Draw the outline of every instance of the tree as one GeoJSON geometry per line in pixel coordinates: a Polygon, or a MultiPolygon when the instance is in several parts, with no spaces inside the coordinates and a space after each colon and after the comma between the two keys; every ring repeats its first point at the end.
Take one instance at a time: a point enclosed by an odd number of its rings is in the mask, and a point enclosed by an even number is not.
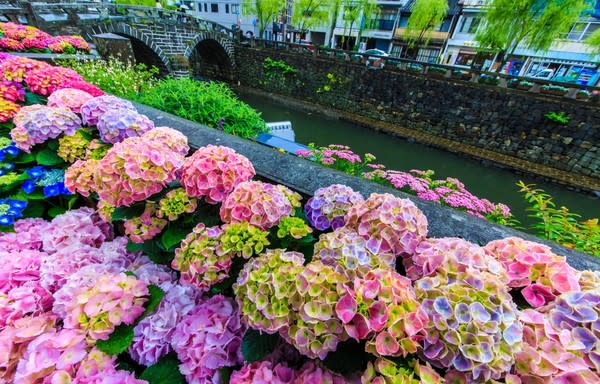
{"type": "Polygon", "coordinates": [[[433,28],[442,23],[448,10],[448,0],[416,0],[409,18],[406,30],[407,39],[409,48],[417,47],[422,44],[427,45],[431,37],[431,32],[433,28]]]}
{"type": "Polygon", "coordinates": [[[285,7],[285,0],[244,0],[242,4],[242,14],[256,16],[258,21],[259,33],[260,38],[262,38],[267,26],[278,16],[285,7]]]}
{"type": "Polygon", "coordinates": [[[358,31],[355,45],[358,45],[360,39],[364,28],[364,20],[369,20],[374,12],[378,7],[376,4],[375,0],[343,0],[343,5],[344,34],[342,38],[342,46],[347,49],[349,47],[344,47],[345,43],[346,35],[348,33],[352,34],[352,31],[355,24],[358,25],[358,31]]]}
{"type": "Polygon", "coordinates": [[[294,10],[292,18],[292,24],[301,31],[305,32],[316,26],[320,26],[329,20],[330,14],[330,0],[294,0],[294,10]]]}
{"type": "Polygon", "coordinates": [[[327,45],[329,45],[332,40],[334,32],[335,26],[336,26],[339,15],[339,10],[342,4],[342,0],[331,0],[329,9],[330,19],[329,33],[328,35],[330,39],[330,43],[329,41],[327,45]]]}
{"type": "Polygon", "coordinates": [[[560,34],[569,30],[589,4],[588,0],[492,0],[484,16],[483,26],[476,35],[476,40],[479,44],[479,50],[490,50],[499,54],[501,58],[497,71],[501,70],[508,59],[520,45],[536,51],[547,51],[560,34]]]}
{"type": "Polygon", "coordinates": [[[600,29],[598,29],[589,36],[585,41],[586,44],[590,45],[594,53],[599,54],[600,54],[600,29]]]}

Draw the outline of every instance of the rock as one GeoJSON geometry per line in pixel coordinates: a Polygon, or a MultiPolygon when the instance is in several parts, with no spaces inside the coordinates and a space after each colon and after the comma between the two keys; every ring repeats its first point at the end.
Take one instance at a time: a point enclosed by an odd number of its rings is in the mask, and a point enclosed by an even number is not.
{"type": "Polygon", "coordinates": [[[570,144],[573,140],[573,138],[571,137],[564,137],[562,140],[562,142],[566,145],[570,144]]]}

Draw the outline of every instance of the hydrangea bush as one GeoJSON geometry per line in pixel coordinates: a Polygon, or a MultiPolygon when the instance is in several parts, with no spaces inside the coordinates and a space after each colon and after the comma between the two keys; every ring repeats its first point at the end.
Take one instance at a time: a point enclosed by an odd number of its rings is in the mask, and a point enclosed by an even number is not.
{"type": "MultiPolygon", "coordinates": [[[[286,187],[252,179],[256,172],[248,159],[229,148],[209,145],[188,156],[189,147],[186,136],[168,127],[155,127],[128,102],[102,93],[70,72],[32,60],[0,55],[0,96],[7,104],[1,115],[15,135],[0,137],[0,270],[0,383],[156,383],[167,382],[210,383],[336,383],[483,383],[488,384],[597,383],[600,379],[598,319],[600,277],[597,271],[576,271],[547,247],[515,238],[503,239],[480,246],[459,238],[428,238],[428,220],[412,201],[385,194],[360,195],[344,185],[323,186],[303,205],[300,195],[286,187]]],[[[458,180],[434,180],[429,172],[396,173],[373,163],[373,155],[358,156],[345,146],[334,146],[306,155],[356,175],[370,169],[369,177],[413,189],[425,199],[435,196],[475,215],[503,209],[469,194],[458,180]]]]}

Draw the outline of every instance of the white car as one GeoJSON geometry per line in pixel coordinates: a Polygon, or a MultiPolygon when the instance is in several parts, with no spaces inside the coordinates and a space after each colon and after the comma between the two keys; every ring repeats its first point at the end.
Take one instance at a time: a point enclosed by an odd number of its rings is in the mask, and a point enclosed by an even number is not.
{"type": "Polygon", "coordinates": [[[370,49],[363,52],[361,53],[364,55],[378,55],[376,56],[369,56],[365,63],[367,67],[370,67],[383,69],[385,60],[382,58],[390,56],[385,52],[381,50],[377,49],[370,49]]]}

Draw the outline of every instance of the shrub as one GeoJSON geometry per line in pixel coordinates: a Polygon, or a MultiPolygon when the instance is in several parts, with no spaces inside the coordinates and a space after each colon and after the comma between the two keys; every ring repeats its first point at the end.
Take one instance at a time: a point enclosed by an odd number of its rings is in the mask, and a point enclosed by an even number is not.
{"type": "Polygon", "coordinates": [[[570,117],[563,112],[550,112],[544,115],[544,116],[549,120],[557,123],[562,125],[566,125],[570,122],[570,117]]]}
{"type": "Polygon", "coordinates": [[[430,74],[434,74],[445,75],[447,72],[448,71],[444,68],[438,67],[429,67],[427,73],[430,74]]]}
{"type": "Polygon", "coordinates": [[[481,74],[478,80],[479,83],[484,84],[492,85],[496,85],[499,83],[499,79],[498,77],[484,74],[481,74]]]}
{"type": "Polygon", "coordinates": [[[108,59],[110,60],[84,61],[69,60],[60,62],[60,65],[74,70],[82,76],[85,80],[98,86],[108,93],[121,97],[130,99],[143,92],[151,88],[155,82],[154,78],[159,72],[156,67],[149,68],[143,64],[134,65],[130,63],[124,63],[115,59],[108,59]]]}
{"type": "Polygon", "coordinates": [[[540,88],[540,89],[542,93],[557,95],[565,95],[568,91],[568,89],[564,87],[555,85],[545,85],[540,88]]]}
{"type": "Polygon", "coordinates": [[[169,78],[155,82],[153,87],[147,89],[134,99],[139,102],[189,120],[215,128],[219,128],[225,132],[245,138],[255,138],[259,133],[267,131],[267,127],[259,112],[237,99],[233,92],[224,84],[218,83],[199,82],[191,79],[175,79],[169,78]]]}

